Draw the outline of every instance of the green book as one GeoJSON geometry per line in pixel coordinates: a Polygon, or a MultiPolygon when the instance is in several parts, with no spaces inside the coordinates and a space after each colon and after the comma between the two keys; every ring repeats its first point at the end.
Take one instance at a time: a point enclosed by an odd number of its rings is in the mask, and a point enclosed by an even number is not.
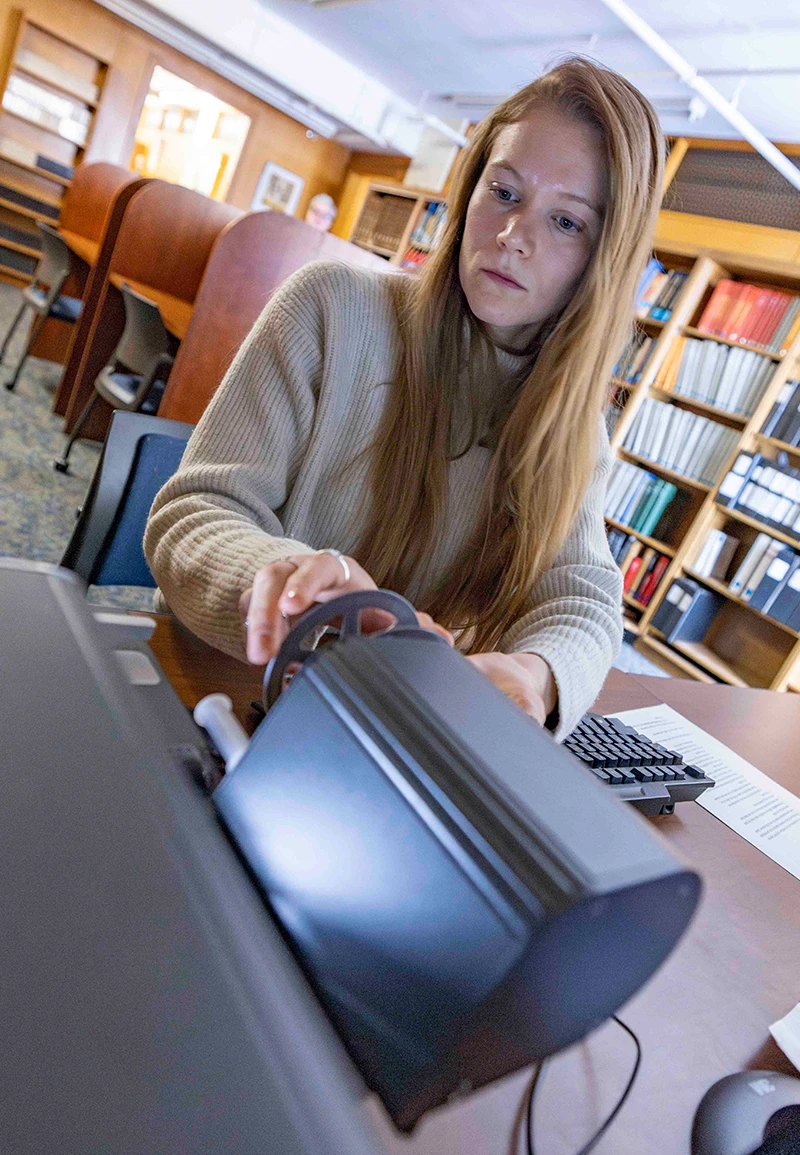
{"type": "Polygon", "coordinates": [[[661,479],[657,478],[653,480],[653,485],[645,495],[643,500],[637,508],[635,518],[631,523],[631,527],[642,533],[641,526],[647,517],[648,513],[657,497],[662,487],[666,483],[661,479]]]}
{"type": "Polygon", "coordinates": [[[630,528],[638,530],[638,524],[646,510],[652,501],[654,493],[658,492],[658,487],[662,484],[662,480],[652,477],[647,483],[639,500],[629,518],[627,523],[630,528]]]}
{"type": "Polygon", "coordinates": [[[663,488],[643,519],[641,529],[638,531],[647,536],[651,536],[669,503],[677,493],[677,487],[670,483],[665,483],[663,488]]]}

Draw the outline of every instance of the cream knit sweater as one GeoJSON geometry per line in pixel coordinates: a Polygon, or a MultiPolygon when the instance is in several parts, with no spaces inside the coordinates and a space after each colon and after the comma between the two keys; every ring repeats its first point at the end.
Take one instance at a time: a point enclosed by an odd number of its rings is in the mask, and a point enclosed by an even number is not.
{"type": "MultiPolygon", "coordinates": [[[[169,606],[192,631],[215,647],[244,659],[243,635],[236,603],[259,567],[290,555],[332,546],[352,555],[364,526],[365,459],[340,476],[343,467],[372,442],[398,358],[398,336],[395,309],[387,287],[389,275],[321,261],[304,267],[275,294],[242,346],[188,444],[180,468],[155,498],[145,536],[145,554],[169,606]]],[[[559,710],[556,738],[564,738],[592,703],[619,648],[621,637],[621,575],[609,552],[603,525],[603,501],[611,457],[604,430],[594,477],[569,536],[549,571],[536,584],[527,612],[507,630],[499,647],[504,652],[536,652],[549,663],[557,683],[559,710]]],[[[477,517],[491,451],[475,443],[465,455],[450,463],[448,522],[432,559],[429,581],[435,583],[464,546],[477,517]]],[[[518,359],[500,355],[500,374],[512,375],[518,359]]],[[[400,590],[414,601],[424,590],[400,590]]],[[[490,383],[490,388],[505,389],[505,379],[490,383]]]]}

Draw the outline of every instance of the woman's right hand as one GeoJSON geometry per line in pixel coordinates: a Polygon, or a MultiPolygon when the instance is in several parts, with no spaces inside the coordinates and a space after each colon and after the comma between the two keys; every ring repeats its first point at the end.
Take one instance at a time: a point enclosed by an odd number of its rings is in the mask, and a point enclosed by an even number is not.
{"type": "MultiPolygon", "coordinates": [[[[348,580],[341,560],[331,553],[321,552],[313,554],[299,554],[263,567],[256,572],[252,586],[240,596],[239,609],[246,635],[246,651],[248,660],[255,665],[264,665],[274,657],[297,619],[315,604],[324,603],[349,592],[376,589],[376,583],[352,557],[343,557],[350,575],[348,580]]],[[[384,628],[391,622],[391,616],[380,610],[362,615],[362,627],[367,632],[384,628]]],[[[419,624],[443,637],[452,645],[453,636],[425,613],[417,613],[419,624]]]]}

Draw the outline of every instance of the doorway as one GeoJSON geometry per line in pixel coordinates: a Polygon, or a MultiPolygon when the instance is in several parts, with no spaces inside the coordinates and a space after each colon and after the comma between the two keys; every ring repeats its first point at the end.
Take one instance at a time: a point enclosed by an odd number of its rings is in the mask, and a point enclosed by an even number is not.
{"type": "Polygon", "coordinates": [[[153,71],[137,128],[130,167],[141,176],[157,178],[192,189],[219,201],[225,200],[251,122],[249,117],[216,97],[157,65],[153,71]]]}

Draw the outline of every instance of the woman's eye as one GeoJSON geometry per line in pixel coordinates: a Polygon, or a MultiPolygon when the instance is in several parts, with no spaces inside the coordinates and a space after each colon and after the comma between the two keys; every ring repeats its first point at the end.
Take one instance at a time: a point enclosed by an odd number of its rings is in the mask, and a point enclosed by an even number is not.
{"type": "Polygon", "coordinates": [[[581,230],[574,220],[565,216],[560,215],[555,218],[558,225],[563,231],[568,232],[579,233],[581,230]]]}
{"type": "Polygon", "coordinates": [[[516,199],[514,195],[509,189],[497,186],[492,186],[490,190],[497,199],[503,203],[510,203],[516,199]]]}

